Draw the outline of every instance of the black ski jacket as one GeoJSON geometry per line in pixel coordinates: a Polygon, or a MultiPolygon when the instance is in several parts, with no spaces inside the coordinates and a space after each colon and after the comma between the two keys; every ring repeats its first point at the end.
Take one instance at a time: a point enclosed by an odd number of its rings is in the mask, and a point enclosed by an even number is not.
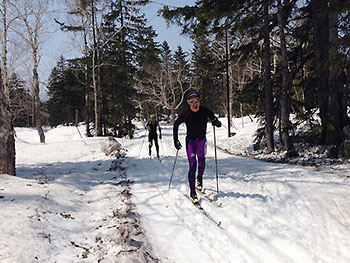
{"type": "Polygon", "coordinates": [[[149,121],[146,125],[147,130],[148,128],[149,136],[155,136],[156,138],[157,134],[157,126],[161,135],[161,129],[158,121],[155,121],[153,126],[152,121],[149,121]]]}
{"type": "Polygon", "coordinates": [[[194,139],[205,139],[208,119],[212,122],[217,119],[212,111],[204,106],[200,106],[199,110],[196,112],[191,111],[190,108],[180,114],[176,120],[173,129],[173,135],[174,141],[178,141],[178,129],[180,124],[184,122],[186,124],[187,132],[187,138],[194,139]]]}

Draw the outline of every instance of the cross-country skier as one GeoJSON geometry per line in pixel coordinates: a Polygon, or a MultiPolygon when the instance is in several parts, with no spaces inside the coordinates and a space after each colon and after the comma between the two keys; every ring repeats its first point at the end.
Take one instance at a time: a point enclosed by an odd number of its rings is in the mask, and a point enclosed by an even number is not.
{"type": "Polygon", "coordinates": [[[152,114],[150,117],[150,120],[147,122],[146,127],[148,131],[149,151],[149,157],[151,157],[151,150],[153,143],[153,139],[156,149],[157,155],[157,159],[159,159],[159,147],[157,133],[157,126],[159,130],[159,137],[160,141],[162,138],[161,129],[159,123],[156,119],[155,115],[152,114]]]}
{"type": "Polygon", "coordinates": [[[186,97],[189,108],[180,114],[176,120],[173,129],[173,136],[175,148],[179,150],[182,146],[178,138],[178,128],[181,123],[185,123],[187,131],[186,136],[186,148],[189,165],[188,179],[190,188],[190,196],[195,204],[198,200],[195,188],[197,164],[197,158],[198,160],[197,188],[202,189],[203,185],[203,176],[205,168],[205,155],[206,133],[208,118],[214,126],[221,127],[221,123],[210,109],[200,105],[200,96],[198,92],[194,90],[188,92],[186,97]]]}

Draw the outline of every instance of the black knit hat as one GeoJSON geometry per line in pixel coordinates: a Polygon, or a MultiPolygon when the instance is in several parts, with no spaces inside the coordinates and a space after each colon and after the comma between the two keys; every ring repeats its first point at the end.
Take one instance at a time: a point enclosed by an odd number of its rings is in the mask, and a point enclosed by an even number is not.
{"type": "Polygon", "coordinates": [[[187,99],[188,100],[192,98],[197,97],[199,98],[200,96],[198,92],[194,90],[190,90],[192,91],[189,91],[186,97],[187,99]]]}

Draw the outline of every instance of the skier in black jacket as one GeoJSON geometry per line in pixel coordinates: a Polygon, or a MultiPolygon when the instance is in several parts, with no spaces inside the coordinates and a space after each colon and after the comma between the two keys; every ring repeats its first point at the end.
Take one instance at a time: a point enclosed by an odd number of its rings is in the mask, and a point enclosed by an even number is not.
{"type": "Polygon", "coordinates": [[[178,128],[181,123],[185,123],[187,128],[186,141],[186,148],[189,165],[188,179],[190,188],[190,195],[194,202],[198,200],[195,189],[195,182],[197,166],[197,158],[198,160],[198,164],[197,187],[201,189],[203,185],[202,181],[205,168],[205,155],[206,133],[208,118],[214,126],[221,127],[221,123],[210,109],[200,105],[199,94],[197,91],[193,90],[188,93],[186,98],[189,106],[187,110],[181,113],[176,120],[173,129],[173,136],[175,148],[179,150],[182,146],[178,138],[178,128]]]}
{"type": "Polygon", "coordinates": [[[153,143],[153,139],[155,144],[157,155],[157,159],[159,159],[159,147],[157,133],[157,126],[159,130],[159,137],[160,141],[162,139],[161,130],[159,123],[156,119],[155,115],[152,114],[150,117],[150,121],[146,124],[146,127],[148,131],[149,151],[149,155],[151,158],[151,150],[153,143]]]}

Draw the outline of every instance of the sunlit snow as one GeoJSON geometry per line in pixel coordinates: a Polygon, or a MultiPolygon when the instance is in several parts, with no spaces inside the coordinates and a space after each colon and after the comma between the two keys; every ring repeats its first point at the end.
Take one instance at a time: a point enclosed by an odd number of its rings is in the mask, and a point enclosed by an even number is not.
{"type": "MultiPolygon", "coordinates": [[[[338,262],[350,262],[350,182],[345,168],[341,174],[331,172],[325,168],[306,167],[264,162],[248,158],[236,157],[217,148],[218,180],[219,191],[217,195],[217,185],[212,126],[208,123],[206,168],[204,176],[204,187],[207,194],[223,206],[217,207],[202,198],[200,202],[208,214],[222,224],[220,228],[197,210],[185,196],[189,191],[187,180],[188,164],[185,149],[180,149],[170,189],[169,182],[174,164],[176,151],[173,145],[172,125],[161,122],[163,138],[160,143],[161,162],[148,157],[148,145],[145,131],[139,122],[135,139],[116,139],[127,149],[125,158],[120,157],[121,166],[111,169],[114,158],[106,156],[100,151],[100,142],[103,138],[81,138],[76,127],[59,127],[46,130],[46,144],[40,144],[38,134],[34,129],[16,128],[17,177],[0,174],[0,262],[172,262],[176,263],[199,262],[338,262]]],[[[216,128],[218,148],[241,150],[250,150],[257,125],[246,117],[243,129],[240,118],[235,120],[235,136],[227,139],[227,128],[216,128]]],[[[184,146],[185,127],[180,125],[179,138],[184,146]]],[[[84,125],[79,130],[84,134],[84,125]]],[[[221,120],[226,125],[226,119],[221,120]]]]}

